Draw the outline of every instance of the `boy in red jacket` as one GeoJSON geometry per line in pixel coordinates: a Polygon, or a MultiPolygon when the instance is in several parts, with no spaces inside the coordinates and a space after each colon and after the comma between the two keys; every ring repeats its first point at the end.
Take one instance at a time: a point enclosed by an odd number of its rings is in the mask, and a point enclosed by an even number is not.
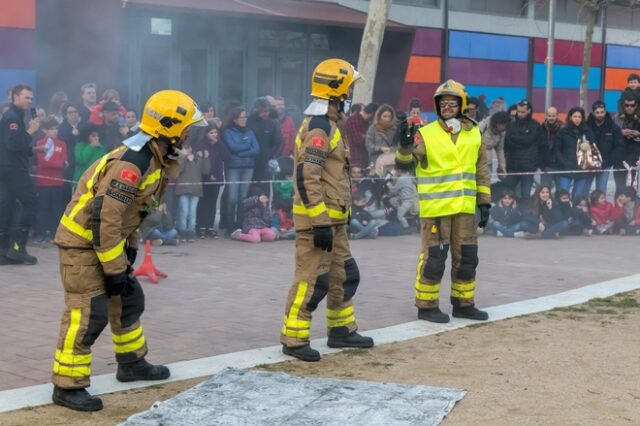
{"type": "Polygon", "coordinates": [[[64,169],[68,166],[66,143],[58,138],[58,121],[50,115],[41,126],[45,136],[36,143],[37,163],[35,182],[39,199],[37,220],[35,229],[36,235],[36,242],[48,241],[54,235],[65,206],[63,193],[64,187],[63,183],[64,169]]]}

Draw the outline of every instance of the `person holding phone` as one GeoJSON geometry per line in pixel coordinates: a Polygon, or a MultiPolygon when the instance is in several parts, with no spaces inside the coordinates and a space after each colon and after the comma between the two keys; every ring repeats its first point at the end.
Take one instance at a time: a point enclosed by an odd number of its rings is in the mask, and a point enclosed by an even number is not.
{"type": "Polygon", "coordinates": [[[29,122],[25,126],[25,114],[31,109],[33,101],[33,89],[25,84],[20,84],[13,87],[11,91],[11,104],[0,121],[0,264],[21,264],[32,265],[37,263],[37,258],[28,254],[26,248],[29,231],[36,218],[37,208],[37,195],[31,178],[29,174],[29,159],[33,154],[32,135],[39,130],[40,124],[32,110],[29,122]],[[20,202],[22,208],[15,215],[15,208],[16,201],[20,202]],[[14,227],[10,229],[13,221],[14,227]]]}

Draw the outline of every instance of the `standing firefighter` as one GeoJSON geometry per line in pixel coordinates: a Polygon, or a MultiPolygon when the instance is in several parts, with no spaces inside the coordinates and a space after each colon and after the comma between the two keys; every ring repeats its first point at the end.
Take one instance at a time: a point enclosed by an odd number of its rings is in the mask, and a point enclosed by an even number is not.
{"type": "Polygon", "coordinates": [[[338,122],[349,107],[352,84],[361,77],[352,65],[342,59],[328,59],[319,64],[313,72],[311,95],[314,99],[305,111],[305,117],[295,142],[295,166],[294,170],[295,190],[293,209],[296,234],[296,259],[294,279],[287,298],[284,321],[281,331],[281,341],[284,353],[306,361],[319,361],[320,353],[310,347],[309,339],[311,315],[323,298],[327,297],[328,347],[373,347],[373,339],[358,335],[352,300],[359,283],[359,271],[348,244],[347,231],[351,202],[348,147],[338,127],[338,122]]]}
{"type": "Polygon", "coordinates": [[[419,257],[415,287],[418,318],[432,322],[447,323],[450,317],[439,309],[439,293],[447,256],[450,246],[452,255],[451,290],[452,316],[477,320],[487,320],[489,315],[474,306],[476,268],[478,264],[476,227],[474,217],[477,206],[480,211],[480,227],[486,226],[489,217],[490,203],[490,180],[485,149],[481,145],[481,134],[475,122],[463,115],[467,107],[467,96],[464,86],[451,79],[438,87],[434,96],[438,120],[420,128],[416,133],[416,128],[402,122],[400,148],[396,155],[397,168],[415,169],[418,185],[421,223],[422,251],[419,257]]]}
{"type": "Polygon", "coordinates": [[[144,310],[144,296],[141,286],[131,274],[137,252],[138,236],[136,229],[149,210],[158,204],[166,188],[167,179],[164,173],[177,174],[177,163],[174,158],[189,133],[188,127],[207,125],[197,106],[189,96],[177,91],[165,90],[156,93],[149,98],[144,108],[140,126],[141,132],[126,140],[122,146],[107,154],[93,164],[80,178],[77,189],[63,216],[54,241],[59,246],[61,275],[65,292],[66,308],[63,314],[53,370],[53,402],[80,411],[96,411],[102,408],[101,399],[90,395],[85,389],[90,384],[91,347],[106,325],[110,324],[116,359],[118,365],[116,378],[122,382],[138,380],[159,380],[168,378],[170,374],[168,367],[150,364],[144,359],[148,349],[139,319],[144,310]]]}

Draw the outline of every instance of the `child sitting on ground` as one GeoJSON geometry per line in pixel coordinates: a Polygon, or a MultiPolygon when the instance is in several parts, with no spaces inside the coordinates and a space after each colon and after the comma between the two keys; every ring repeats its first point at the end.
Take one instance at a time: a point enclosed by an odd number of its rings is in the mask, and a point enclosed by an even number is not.
{"type": "Polygon", "coordinates": [[[413,177],[409,171],[401,170],[395,170],[395,183],[389,184],[389,202],[396,210],[397,220],[404,229],[408,228],[409,224],[406,218],[407,213],[414,216],[418,214],[418,196],[416,186],[413,177]]]}
{"type": "Polygon", "coordinates": [[[491,226],[496,232],[496,237],[524,238],[526,232],[536,233],[538,229],[525,219],[525,211],[519,206],[512,189],[504,189],[501,197],[495,206],[491,210],[491,226]]]}
{"type": "Polygon", "coordinates": [[[598,190],[593,190],[590,196],[591,205],[590,206],[590,214],[595,223],[597,233],[601,235],[604,234],[611,234],[616,221],[623,219],[624,215],[623,209],[615,206],[607,200],[605,194],[598,190]]]}
{"type": "Polygon", "coordinates": [[[382,223],[374,218],[365,209],[367,202],[365,193],[357,192],[352,195],[352,214],[349,226],[350,238],[352,239],[371,238],[377,238],[378,234],[378,226],[382,223]]]}
{"type": "Polygon", "coordinates": [[[276,232],[271,228],[272,214],[269,207],[269,199],[267,195],[262,194],[251,196],[243,200],[242,205],[243,212],[242,229],[235,230],[231,235],[231,239],[254,243],[258,243],[262,241],[272,241],[276,240],[276,232]]]}
{"type": "Polygon", "coordinates": [[[617,207],[623,211],[623,217],[614,224],[614,232],[620,235],[640,235],[640,203],[637,198],[636,191],[633,187],[624,187],[616,196],[616,201],[617,207]]]}
{"type": "Polygon", "coordinates": [[[580,235],[591,236],[596,223],[589,214],[589,208],[587,200],[583,198],[576,199],[576,205],[574,206],[571,201],[570,194],[567,190],[557,189],[556,196],[558,202],[558,206],[562,212],[563,218],[568,221],[569,226],[565,230],[560,233],[564,235],[580,235]]]}
{"type": "Polygon", "coordinates": [[[143,242],[151,241],[151,244],[159,246],[164,245],[178,245],[178,232],[173,225],[173,219],[169,212],[168,212],[166,203],[161,203],[156,209],[152,210],[150,214],[145,218],[140,227],[140,232],[143,242]]]}

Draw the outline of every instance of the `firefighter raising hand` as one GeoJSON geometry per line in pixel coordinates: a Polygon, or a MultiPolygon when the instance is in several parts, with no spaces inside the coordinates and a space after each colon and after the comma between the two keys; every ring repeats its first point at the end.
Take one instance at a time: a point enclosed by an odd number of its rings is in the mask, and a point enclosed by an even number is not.
{"type": "Polygon", "coordinates": [[[403,120],[400,125],[400,143],[401,147],[406,148],[412,147],[415,141],[415,137],[417,130],[417,126],[412,123],[409,126],[408,120],[403,120]]]}

